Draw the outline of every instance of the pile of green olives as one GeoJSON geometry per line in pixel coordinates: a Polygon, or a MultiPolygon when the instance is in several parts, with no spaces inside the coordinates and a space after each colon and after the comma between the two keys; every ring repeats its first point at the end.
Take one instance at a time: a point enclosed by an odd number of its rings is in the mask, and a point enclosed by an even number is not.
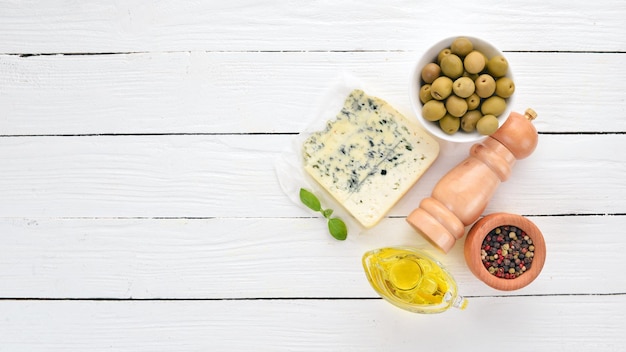
{"type": "Polygon", "coordinates": [[[435,60],[422,67],[419,97],[423,105],[422,114],[426,120],[436,122],[445,133],[453,134],[460,130],[467,132],[476,131],[482,135],[489,135],[495,132],[499,126],[498,116],[506,110],[506,100],[515,92],[515,85],[512,79],[506,76],[509,67],[507,59],[501,55],[497,55],[490,58],[480,51],[475,49],[471,39],[460,37],[454,39],[450,46],[441,50],[435,60]]]}

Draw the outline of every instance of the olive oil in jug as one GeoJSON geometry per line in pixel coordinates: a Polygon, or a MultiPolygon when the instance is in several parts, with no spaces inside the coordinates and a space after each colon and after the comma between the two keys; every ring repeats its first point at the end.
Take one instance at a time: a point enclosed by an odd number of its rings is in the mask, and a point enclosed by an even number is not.
{"type": "Polygon", "coordinates": [[[458,295],[456,283],[451,275],[435,260],[418,249],[407,247],[389,247],[370,251],[364,254],[362,261],[368,280],[377,293],[391,303],[403,309],[418,313],[440,313],[452,307],[463,309],[467,306],[467,300],[462,296],[458,295]]]}

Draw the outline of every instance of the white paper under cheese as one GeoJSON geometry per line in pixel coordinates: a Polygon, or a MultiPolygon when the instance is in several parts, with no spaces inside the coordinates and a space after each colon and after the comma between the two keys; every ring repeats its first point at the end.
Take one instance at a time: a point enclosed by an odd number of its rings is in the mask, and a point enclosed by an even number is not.
{"type": "Polygon", "coordinates": [[[312,134],[304,143],[303,153],[305,170],[340,203],[366,228],[372,227],[382,219],[393,206],[417,181],[435,160],[439,152],[439,144],[416,123],[407,119],[386,102],[378,98],[366,95],[362,90],[354,90],[348,96],[342,109],[333,121],[329,122],[324,130],[312,134]]]}

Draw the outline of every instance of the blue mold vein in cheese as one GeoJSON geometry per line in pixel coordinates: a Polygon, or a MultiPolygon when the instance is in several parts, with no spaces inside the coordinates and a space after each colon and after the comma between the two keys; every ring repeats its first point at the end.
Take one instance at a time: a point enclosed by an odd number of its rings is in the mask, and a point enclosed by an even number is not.
{"type": "Polygon", "coordinates": [[[354,90],[347,97],[343,107],[334,120],[328,122],[325,129],[311,134],[305,141],[303,147],[304,169],[354,217],[367,229],[378,223],[397,202],[417,181],[435,160],[439,152],[439,144],[423,130],[416,122],[407,119],[382,99],[366,95],[362,90],[354,90]]]}

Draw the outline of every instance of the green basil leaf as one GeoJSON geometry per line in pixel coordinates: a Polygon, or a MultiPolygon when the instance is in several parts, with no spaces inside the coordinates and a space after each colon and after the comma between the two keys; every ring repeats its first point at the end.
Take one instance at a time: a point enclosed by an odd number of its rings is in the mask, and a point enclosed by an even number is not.
{"type": "Polygon", "coordinates": [[[340,240],[345,240],[347,237],[347,229],[346,225],[341,219],[337,218],[331,218],[328,222],[328,226],[330,233],[335,239],[340,240]]]}
{"type": "Polygon", "coordinates": [[[317,212],[321,211],[321,206],[320,202],[316,196],[309,191],[302,188],[301,187],[299,194],[301,202],[309,208],[317,212]]]}
{"type": "Polygon", "coordinates": [[[309,208],[317,212],[321,212],[324,217],[328,220],[328,228],[330,233],[335,239],[340,240],[345,240],[347,237],[347,227],[345,223],[339,218],[330,218],[334,211],[331,209],[322,209],[321,204],[319,200],[314,194],[307,190],[301,187],[299,194],[301,202],[309,208]]]}

